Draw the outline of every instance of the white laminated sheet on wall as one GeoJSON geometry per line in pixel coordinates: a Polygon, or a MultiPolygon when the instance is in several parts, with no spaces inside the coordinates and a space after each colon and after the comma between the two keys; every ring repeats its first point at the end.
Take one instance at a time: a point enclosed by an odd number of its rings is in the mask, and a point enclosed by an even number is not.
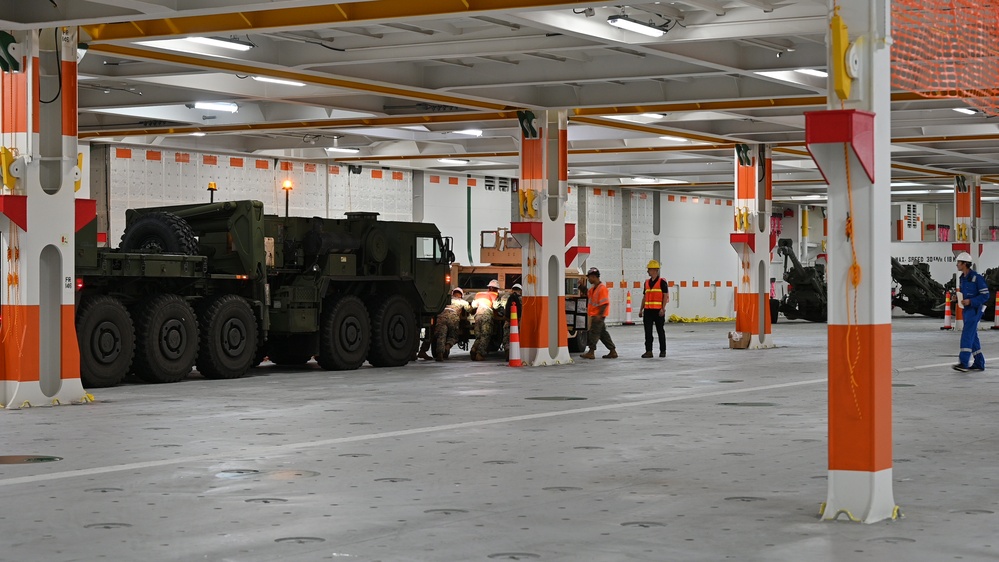
{"type": "Polygon", "coordinates": [[[623,254],[621,245],[622,191],[612,189],[588,188],[586,206],[587,245],[592,249],[587,261],[587,267],[597,267],[601,272],[601,280],[608,285],[610,305],[609,322],[622,322],[625,316],[625,300],[626,290],[622,288],[623,272],[622,274],[623,254]]]}

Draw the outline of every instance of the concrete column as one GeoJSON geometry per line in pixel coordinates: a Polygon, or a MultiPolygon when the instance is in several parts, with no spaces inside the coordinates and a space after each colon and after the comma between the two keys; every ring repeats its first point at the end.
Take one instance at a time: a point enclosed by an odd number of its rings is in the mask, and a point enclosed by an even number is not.
{"type": "MultiPolygon", "coordinates": [[[[519,201],[520,221],[512,222],[511,231],[522,246],[523,313],[520,319],[520,344],[523,364],[534,366],[570,363],[565,308],[565,276],[567,244],[576,235],[565,224],[565,206],[568,196],[567,111],[545,111],[538,118],[531,112],[521,112],[520,119],[522,131],[521,154],[521,175],[519,201]]],[[[580,257],[578,250],[572,254],[572,260],[580,257]]]]}
{"type": "Polygon", "coordinates": [[[749,348],[756,349],[775,347],[771,332],[771,321],[769,304],[770,294],[771,228],[770,219],[772,208],[772,166],[771,147],[767,145],[740,145],[735,148],[735,202],[734,231],[730,236],[730,241],[738,256],[740,265],[735,302],[736,320],[736,331],[749,338],[749,348]]]}
{"type": "Polygon", "coordinates": [[[977,264],[982,252],[981,241],[978,230],[982,213],[981,190],[981,176],[955,176],[954,214],[954,236],[955,242],[951,245],[955,256],[962,252],[967,252],[972,256],[973,262],[977,264]]]}
{"type": "Polygon", "coordinates": [[[14,408],[90,400],[80,380],[80,361],[75,326],[75,226],[94,221],[95,206],[84,204],[78,214],[74,193],[81,174],[78,162],[77,133],[77,32],[75,27],[61,28],[54,39],[51,29],[15,32],[21,71],[0,74],[0,84],[5,106],[0,138],[13,141],[14,162],[4,164],[12,181],[6,183],[0,200],[0,253],[3,257],[2,325],[0,334],[0,406],[14,408]],[[61,72],[61,84],[52,79],[61,72]]]}
{"type": "Polygon", "coordinates": [[[827,499],[822,509],[823,520],[846,519],[871,523],[897,516],[892,487],[891,376],[892,372],[890,278],[890,187],[890,51],[886,40],[891,23],[888,0],[838,0],[839,9],[830,3],[831,22],[829,66],[829,110],[806,113],[806,144],[829,185],[827,278],[829,303],[828,326],[829,460],[827,499]]]}

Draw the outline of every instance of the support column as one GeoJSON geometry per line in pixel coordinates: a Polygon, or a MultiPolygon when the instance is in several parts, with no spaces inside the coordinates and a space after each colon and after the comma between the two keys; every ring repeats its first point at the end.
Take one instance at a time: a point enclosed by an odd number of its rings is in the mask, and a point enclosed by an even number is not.
{"type": "MultiPolygon", "coordinates": [[[[565,221],[565,206],[568,195],[567,132],[568,114],[563,111],[544,111],[539,119],[530,111],[519,114],[522,131],[521,153],[520,222],[511,223],[511,231],[522,246],[523,315],[520,319],[520,341],[523,364],[534,366],[570,363],[565,307],[565,270],[567,258],[567,244],[575,235],[574,229],[567,229],[565,221]]],[[[573,259],[586,258],[580,247],[570,254],[573,259]]]]}
{"type": "Polygon", "coordinates": [[[730,236],[730,240],[738,255],[740,268],[735,301],[736,321],[736,331],[741,333],[743,338],[749,337],[749,348],[758,349],[775,347],[771,333],[770,295],[771,229],[770,217],[772,210],[772,154],[770,145],[752,145],[739,144],[735,150],[735,205],[734,231],[730,236]]]}
{"type": "Polygon", "coordinates": [[[75,328],[75,215],[74,185],[81,177],[77,154],[77,29],[61,28],[54,33],[52,29],[15,32],[21,71],[0,73],[4,105],[0,141],[11,151],[12,163],[3,162],[9,174],[0,197],[0,233],[2,321],[0,328],[0,406],[9,408],[88,401],[80,379],[79,353],[75,328]]]}
{"type": "Polygon", "coordinates": [[[977,264],[982,252],[982,247],[978,229],[981,217],[981,176],[955,176],[954,216],[955,242],[951,244],[955,256],[963,252],[967,252],[971,255],[973,262],[977,264]]]}
{"type": "Polygon", "coordinates": [[[822,508],[822,520],[846,519],[872,523],[897,516],[892,487],[891,376],[892,372],[890,278],[890,201],[890,52],[886,40],[890,26],[889,0],[839,0],[832,9],[829,64],[829,110],[806,113],[806,144],[828,184],[828,348],[829,442],[827,499],[822,508]]]}

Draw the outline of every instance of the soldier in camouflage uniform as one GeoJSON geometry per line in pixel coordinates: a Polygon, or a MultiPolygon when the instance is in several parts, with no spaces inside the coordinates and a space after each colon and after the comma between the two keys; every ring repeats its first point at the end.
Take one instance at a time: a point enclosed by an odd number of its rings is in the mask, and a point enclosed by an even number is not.
{"type": "Polygon", "coordinates": [[[496,331],[494,324],[495,305],[498,297],[499,289],[499,284],[497,280],[491,280],[488,285],[488,291],[477,293],[472,305],[475,310],[474,323],[474,330],[475,340],[470,351],[473,362],[485,360],[485,354],[489,352],[493,337],[496,331]]]}
{"type": "Polygon", "coordinates": [[[448,358],[450,350],[457,342],[460,331],[460,323],[467,316],[471,309],[471,305],[463,298],[463,291],[460,287],[452,290],[452,302],[437,316],[434,331],[434,346],[433,351],[435,361],[442,361],[448,358]]]}

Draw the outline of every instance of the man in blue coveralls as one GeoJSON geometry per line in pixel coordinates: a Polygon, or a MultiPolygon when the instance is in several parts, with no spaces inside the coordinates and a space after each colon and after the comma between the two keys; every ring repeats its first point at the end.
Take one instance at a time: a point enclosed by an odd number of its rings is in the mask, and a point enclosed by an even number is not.
{"type": "Polygon", "coordinates": [[[957,268],[961,273],[959,286],[962,296],[959,305],[964,308],[963,316],[964,322],[960,345],[959,363],[952,366],[954,370],[965,372],[972,370],[985,371],[985,361],[978,335],[978,325],[985,309],[990,295],[986,281],[981,275],[972,269],[971,257],[969,253],[963,252],[957,256],[957,268]]]}

